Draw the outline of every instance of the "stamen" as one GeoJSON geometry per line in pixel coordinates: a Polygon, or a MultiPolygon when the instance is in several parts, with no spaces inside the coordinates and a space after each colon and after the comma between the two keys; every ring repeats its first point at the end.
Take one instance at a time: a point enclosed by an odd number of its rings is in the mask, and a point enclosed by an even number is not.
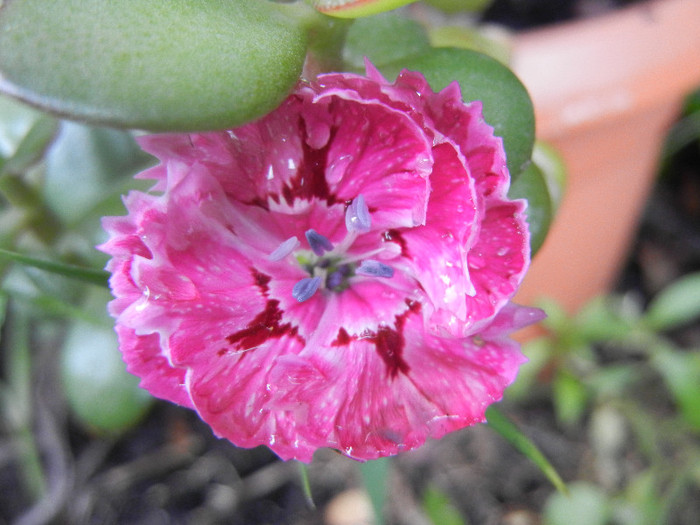
{"type": "Polygon", "coordinates": [[[341,285],[346,277],[350,274],[351,270],[348,265],[344,264],[339,267],[334,271],[329,274],[326,280],[326,287],[331,290],[341,285]]]}
{"type": "Polygon", "coordinates": [[[315,294],[321,283],[321,277],[314,277],[312,278],[306,278],[302,279],[294,285],[292,292],[293,297],[299,302],[303,302],[311,298],[315,294]]]}
{"type": "Polygon", "coordinates": [[[308,242],[313,252],[319,257],[323,255],[327,251],[333,250],[333,245],[328,238],[319,233],[312,229],[308,229],[305,233],[308,242]]]}
{"type": "Polygon", "coordinates": [[[363,261],[355,271],[356,274],[377,277],[391,278],[394,274],[394,269],[387,265],[378,261],[369,259],[363,261]]]}
{"type": "Polygon", "coordinates": [[[273,261],[279,261],[283,259],[294,251],[300,244],[300,242],[296,236],[294,236],[284,241],[268,256],[268,260],[273,261]]]}
{"type": "Polygon", "coordinates": [[[368,233],[371,227],[371,217],[363,195],[359,194],[350,204],[347,209],[345,219],[346,227],[349,232],[368,233]]]}

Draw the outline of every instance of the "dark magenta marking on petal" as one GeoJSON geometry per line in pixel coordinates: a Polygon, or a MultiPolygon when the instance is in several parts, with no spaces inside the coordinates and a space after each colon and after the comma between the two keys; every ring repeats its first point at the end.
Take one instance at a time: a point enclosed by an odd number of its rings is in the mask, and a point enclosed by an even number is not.
{"type": "Polygon", "coordinates": [[[401,250],[401,255],[404,257],[409,257],[409,254],[406,242],[402,235],[400,231],[396,229],[391,229],[384,232],[383,239],[386,242],[395,242],[400,246],[401,250]]]}
{"type": "Polygon", "coordinates": [[[339,202],[331,192],[326,179],[326,171],[329,147],[332,143],[335,133],[332,129],[329,141],[323,148],[317,149],[312,148],[303,140],[303,157],[298,168],[297,173],[290,181],[289,185],[285,185],[282,191],[282,196],[290,206],[296,198],[308,200],[315,198],[326,201],[330,205],[339,202]]]}
{"type": "Polygon", "coordinates": [[[402,355],[405,342],[403,335],[402,324],[400,328],[397,322],[397,327],[395,330],[385,326],[380,327],[377,333],[369,338],[375,345],[377,351],[387,367],[387,373],[392,379],[397,376],[399,371],[405,374],[409,371],[409,367],[403,359],[402,355]]]}
{"type": "MultiPolygon", "coordinates": [[[[416,301],[407,300],[408,310],[396,316],[395,328],[391,328],[387,326],[380,326],[377,332],[368,331],[362,334],[362,339],[367,340],[373,343],[377,351],[384,362],[387,369],[387,375],[393,379],[397,376],[399,372],[406,374],[410,371],[410,368],[403,358],[403,350],[405,346],[405,340],[403,332],[406,318],[412,314],[420,312],[421,308],[421,304],[416,301]]],[[[331,344],[331,346],[345,346],[354,340],[358,340],[358,336],[350,336],[342,326],[339,330],[335,340],[331,344]]]]}
{"type": "Polygon", "coordinates": [[[275,300],[267,301],[265,309],[250,322],[247,327],[233,334],[229,335],[226,339],[231,345],[235,345],[238,350],[248,350],[257,347],[261,345],[270,339],[278,339],[287,334],[294,337],[299,337],[297,333],[297,328],[288,323],[280,324],[283,316],[283,312],[279,307],[279,301],[275,300]]]}
{"type": "Polygon", "coordinates": [[[268,285],[271,280],[271,277],[265,274],[259,272],[255,269],[251,268],[255,284],[261,291],[264,296],[267,296],[269,289],[268,285]]]}
{"type": "Polygon", "coordinates": [[[331,346],[344,346],[349,344],[353,339],[342,326],[339,330],[335,340],[331,344],[331,346]]]}

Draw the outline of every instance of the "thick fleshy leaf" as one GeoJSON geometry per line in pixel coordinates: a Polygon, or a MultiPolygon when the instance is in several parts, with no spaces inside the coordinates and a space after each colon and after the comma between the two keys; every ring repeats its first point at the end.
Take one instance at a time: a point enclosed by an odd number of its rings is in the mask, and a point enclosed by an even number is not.
{"type": "Polygon", "coordinates": [[[537,252],[544,242],[553,217],[552,201],[548,188],[541,171],[535,164],[530,164],[513,183],[509,191],[509,197],[516,199],[522,198],[528,200],[527,219],[531,236],[531,251],[532,257],[537,252]]]}
{"type": "Polygon", "coordinates": [[[355,18],[369,16],[391,10],[416,1],[417,0],[314,0],[314,5],[317,10],[328,15],[343,18],[355,18]]]}
{"type": "Polygon", "coordinates": [[[95,216],[101,216],[115,209],[123,209],[119,195],[126,179],[133,188],[131,175],[153,163],[152,157],[141,150],[129,132],[121,130],[91,127],[76,123],[64,121],[61,125],[60,131],[46,157],[46,170],[45,183],[42,189],[45,200],[57,216],[66,224],[74,225],[89,216],[93,219],[92,225],[96,224],[95,216]]]}
{"type": "Polygon", "coordinates": [[[365,57],[377,66],[399,60],[405,57],[426,52],[430,49],[428,38],[426,32],[420,24],[414,20],[391,13],[387,13],[379,15],[360,19],[354,22],[348,30],[343,51],[343,59],[349,67],[363,72],[365,68],[365,57]]]}
{"type": "Polygon", "coordinates": [[[380,68],[389,78],[393,78],[403,68],[422,72],[434,90],[440,90],[455,80],[459,83],[464,101],[480,100],[483,104],[483,111],[486,122],[492,126],[496,135],[502,137],[506,151],[509,171],[515,179],[527,165],[532,153],[535,135],[534,109],[526,89],[517,77],[505,66],[496,60],[483,54],[464,49],[446,48],[437,48],[422,54],[404,58],[380,68]]]}
{"type": "Polygon", "coordinates": [[[101,432],[114,433],[127,429],[141,419],[152,403],[152,398],[145,392],[138,388],[138,378],[127,373],[119,352],[116,335],[107,318],[104,306],[108,299],[108,292],[104,290],[93,290],[89,296],[87,307],[102,310],[101,325],[77,320],[70,326],[63,348],[61,360],[61,377],[69,405],[79,420],[90,428],[101,432]]]}
{"type": "Polygon", "coordinates": [[[216,129],[240,124],[263,115],[277,106],[296,83],[306,54],[306,23],[292,15],[297,7],[264,1],[232,0],[213,2],[198,0],[121,0],[115,3],[96,0],[17,0],[5,3],[0,11],[0,89],[33,105],[76,119],[119,126],[160,130],[216,129]]]}

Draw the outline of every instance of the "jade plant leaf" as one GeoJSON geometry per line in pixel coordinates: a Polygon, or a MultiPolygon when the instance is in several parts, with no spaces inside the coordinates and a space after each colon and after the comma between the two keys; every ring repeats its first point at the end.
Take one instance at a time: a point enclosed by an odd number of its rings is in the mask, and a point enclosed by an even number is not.
{"type": "Polygon", "coordinates": [[[394,78],[403,68],[422,72],[434,90],[440,90],[454,81],[458,81],[465,101],[482,101],[485,120],[494,128],[495,134],[503,138],[508,161],[508,167],[512,176],[517,177],[529,164],[533,149],[535,134],[534,109],[526,89],[512,71],[498,61],[488,56],[471,50],[451,48],[435,48],[423,53],[404,58],[380,68],[387,78],[394,78]]]}
{"type": "Polygon", "coordinates": [[[349,27],[343,50],[343,59],[348,67],[364,72],[365,68],[364,60],[365,56],[377,67],[396,61],[409,56],[426,52],[431,50],[427,33],[417,21],[391,13],[385,13],[380,15],[358,19],[349,27]]]}
{"type": "Polygon", "coordinates": [[[151,395],[137,387],[140,379],[128,373],[118,348],[117,336],[106,313],[104,305],[111,297],[107,290],[93,289],[88,295],[84,308],[103,312],[101,322],[91,323],[76,319],[69,327],[61,355],[61,379],[68,403],[75,417],[88,428],[99,433],[117,434],[136,424],[145,414],[154,401],[151,395]]]}
{"type": "Polygon", "coordinates": [[[294,86],[300,74],[306,54],[308,17],[301,16],[297,5],[245,0],[208,1],[202,0],[122,0],[111,2],[100,0],[15,0],[3,3],[0,9],[0,90],[40,108],[71,118],[94,123],[159,131],[183,131],[221,128],[239,125],[263,115],[276,107],[294,86]]]}
{"type": "Polygon", "coordinates": [[[530,234],[531,254],[534,255],[540,248],[544,242],[553,217],[553,211],[552,200],[542,172],[536,164],[530,164],[513,183],[509,191],[509,197],[515,199],[523,198],[528,200],[527,218],[530,234]]]}

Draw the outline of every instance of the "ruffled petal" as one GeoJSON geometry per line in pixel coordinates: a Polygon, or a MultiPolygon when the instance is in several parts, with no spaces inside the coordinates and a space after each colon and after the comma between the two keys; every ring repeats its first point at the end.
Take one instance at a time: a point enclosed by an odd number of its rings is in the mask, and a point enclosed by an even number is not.
{"type": "Polygon", "coordinates": [[[120,347],[129,372],[141,378],[140,386],[160,398],[190,408],[194,408],[191,401],[190,396],[185,384],[185,369],[173,368],[162,354],[158,334],[152,334],[145,336],[137,336],[133,330],[121,325],[117,325],[116,330],[118,335],[120,347]]]}
{"type": "Polygon", "coordinates": [[[372,213],[373,228],[377,229],[386,228],[411,227],[424,223],[429,193],[429,178],[433,163],[430,143],[421,129],[407,116],[384,105],[365,100],[356,92],[349,90],[337,90],[318,95],[313,100],[313,104],[322,103],[324,98],[334,99],[330,105],[335,116],[327,150],[325,178],[329,186],[329,191],[340,202],[349,202],[362,193],[372,213]]]}
{"type": "Polygon", "coordinates": [[[471,281],[467,261],[467,255],[479,233],[479,220],[480,212],[474,186],[463,160],[454,148],[447,142],[434,148],[435,168],[431,179],[432,191],[429,205],[427,222],[424,227],[405,230],[401,234],[405,241],[408,255],[402,259],[404,269],[416,278],[437,310],[446,312],[442,316],[455,317],[447,327],[459,326],[461,331],[464,324],[471,322],[473,314],[468,308],[465,298],[474,294],[474,287],[471,281]]]}

